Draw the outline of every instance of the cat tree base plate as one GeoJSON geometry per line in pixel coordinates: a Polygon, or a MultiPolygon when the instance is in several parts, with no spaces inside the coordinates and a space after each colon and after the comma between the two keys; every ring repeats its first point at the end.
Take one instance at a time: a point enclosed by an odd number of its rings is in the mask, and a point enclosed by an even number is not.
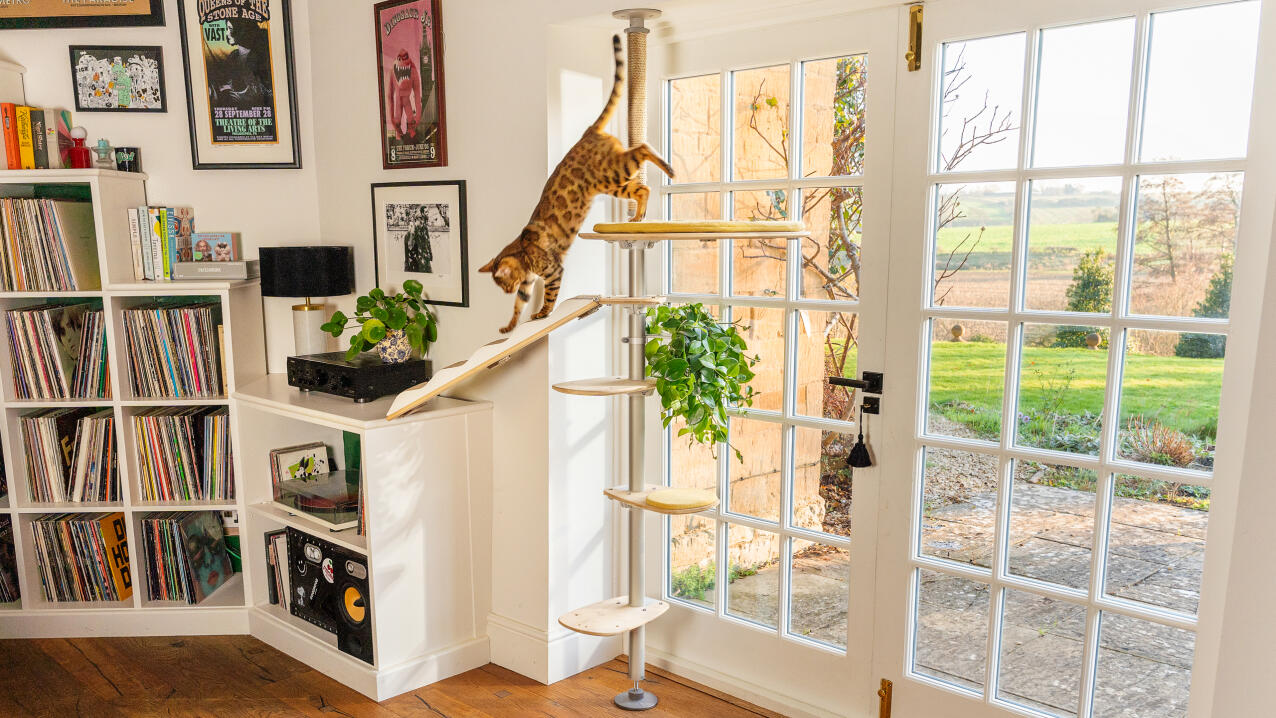
{"type": "Polygon", "coordinates": [[[609,636],[624,633],[650,622],[662,615],[668,610],[669,606],[666,602],[648,598],[646,605],[639,607],[630,606],[630,599],[626,594],[570,611],[559,617],[559,623],[565,627],[576,632],[597,636],[609,636]]]}
{"type": "Polygon", "coordinates": [[[702,512],[717,506],[719,502],[718,497],[707,491],[699,491],[701,499],[693,505],[686,505],[685,501],[681,506],[670,508],[650,504],[647,500],[652,493],[666,491],[669,487],[648,484],[642,491],[631,491],[625,486],[618,486],[610,488],[604,490],[605,495],[614,500],[633,507],[658,513],[677,515],[702,512]]]}

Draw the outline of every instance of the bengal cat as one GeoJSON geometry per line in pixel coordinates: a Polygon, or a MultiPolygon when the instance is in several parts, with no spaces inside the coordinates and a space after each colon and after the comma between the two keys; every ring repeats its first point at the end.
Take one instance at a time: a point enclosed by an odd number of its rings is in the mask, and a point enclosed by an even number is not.
{"type": "Polygon", "coordinates": [[[547,182],[531,218],[518,237],[478,271],[493,273],[493,280],[506,293],[516,293],[513,315],[501,332],[508,333],[516,326],[537,276],[544,280],[544,303],[532,319],[546,318],[554,308],[561,283],[564,256],[571,245],[596,195],[603,194],[636,201],[637,209],[632,221],[639,221],[644,218],[650,190],[636,176],[644,162],[651,161],[670,177],[674,175],[672,168],[645,143],[626,150],[618,139],[602,130],[615,111],[623,85],[621,43],[618,35],[612,37],[615,60],[615,77],[610,97],[600,115],[561,161],[547,182]]]}

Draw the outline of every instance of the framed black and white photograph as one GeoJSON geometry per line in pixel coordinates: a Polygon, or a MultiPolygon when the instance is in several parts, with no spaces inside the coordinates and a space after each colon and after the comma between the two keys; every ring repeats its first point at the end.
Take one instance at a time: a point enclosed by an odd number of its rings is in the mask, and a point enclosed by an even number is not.
{"type": "Polygon", "coordinates": [[[372,185],[375,280],[377,286],[388,292],[401,290],[404,280],[415,279],[424,286],[423,294],[429,303],[437,305],[468,307],[468,256],[465,181],[446,181],[382,183],[372,185]]]}
{"type": "Polygon", "coordinates": [[[289,0],[177,0],[189,121],[193,169],[288,169],[301,167],[290,5],[289,0]]]}
{"type": "Polygon", "coordinates": [[[69,49],[76,112],[167,112],[162,50],[161,46],[89,46],[71,45],[69,49]]]}
{"type": "Polygon", "coordinates": [[[82,27],[100,28],[134,26],[164,26],[164,0],[111,0],[107,2],[87,0],[12,0],[7,2],[0,2],[0,29],[36,29],[82,27]]]}

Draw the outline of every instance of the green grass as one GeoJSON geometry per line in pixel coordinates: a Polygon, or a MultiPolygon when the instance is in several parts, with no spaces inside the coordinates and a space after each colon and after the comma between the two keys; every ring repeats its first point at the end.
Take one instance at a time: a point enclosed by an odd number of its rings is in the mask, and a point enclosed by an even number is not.
{"type": "MultiPolygon", "coordinates": [[[[1072,224],[1039,224],[1030,227],[1029,266],[1038,267],[1072,268],[1084,251],[1101,248],[1112,254],[1115,250],[1117,226],[1115,222],[1089,222],[1072,224]]],[[[954,262],[965,256],[975,238],[979,238],[978,244],[971,253],[966,266],[971,269],[1003,269],[1009,267],[1013,238],[1012,225],[990,225],[985,228],[980,239],[978,226],[948,226],[937,233],[936,258],[941,262],[957,249],[954,262]]],[[[1142,245],[1135,245],[1136,255],[1150,250],[1142,245]]]]}

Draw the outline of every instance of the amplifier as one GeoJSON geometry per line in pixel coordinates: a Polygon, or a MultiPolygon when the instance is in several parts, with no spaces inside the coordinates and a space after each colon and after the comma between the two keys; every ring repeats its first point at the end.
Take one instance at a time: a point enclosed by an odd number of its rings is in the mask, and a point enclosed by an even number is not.
{"type": "Polygon", "coordinates": [[[358,402],[367,402],[389,394],[396,394],[408,388],[428,381],[431,374],[431,361],[422,359],[413,359],[397,364],[384,363],[375,352],[360,353],[351,361],[345,361],[345,351],[287,357],[287,376],[289,385],[305,391],[318,391],[352,399],[358,402]]]}

